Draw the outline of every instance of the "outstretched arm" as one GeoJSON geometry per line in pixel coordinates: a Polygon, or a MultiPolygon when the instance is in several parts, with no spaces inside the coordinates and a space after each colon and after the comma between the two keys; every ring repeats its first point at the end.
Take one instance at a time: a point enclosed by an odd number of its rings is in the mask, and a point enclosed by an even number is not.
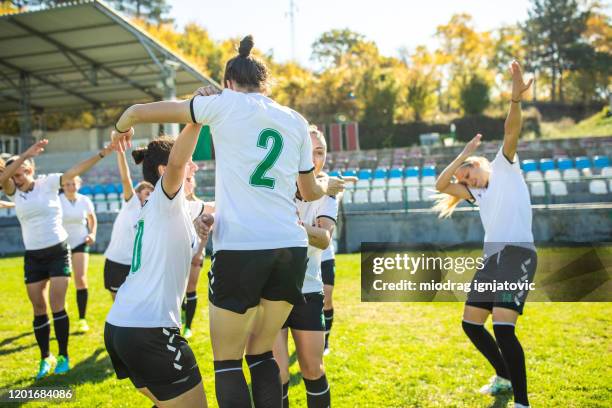
{"type": "Polygon", "coordinates": [[[28,159],[39,155],[44,149],[48,143],[48,139],[42,139],[31,146],[14,161],[10,165],[6,166],[0,174],[0,184],[7,195],[13,195],[15,191],[15,187],[11,179],[11,178],[23,163],[28,159]]]}
{"type": "Polygon", "coordinates": [[[77,164],[71,168],[64,172],[62,177],[66,180],[67,179],[71,179],[82,174],[86,172],[90,169],[112,151],[114,145],[110,144],[105,147],[93,156],[77,164]]]}
{"type": "Polygon", "coordinates": [[[435,187],[437,191],[464,199],[470,199],[471,195],[466,186],[462,184],[452,182],[452,178],[457,170],[465,161],[469,157],[474,153],[480,144],[482,135],[478,133],[471,141],[467,143],[464,149],[442,172],[438,177],[436,181],[435,187]]]}
{"type": "Polygon", "coordinates": [[[504,129],[503,153],[508,160],[512,161],[515,155],[522,125],[522,118],[520,102],[522,98],[522,94],[529,89],[533,81],[531,78],[526,84],[523,78],[521,66],[517,61],[512,61],[510,68],[510,72],[512,76],[512,98],[508,115],[505,122],[504,129]]]}
{"type": "Polygon", "coordinates": [[[117,151],[117,162],[123,189],[124,200],[128,201],[132,198],[134,194],[134,190],[132,185],[132,181],[129,168],[125,154],[125,152],[121,151],[117,151]]]}

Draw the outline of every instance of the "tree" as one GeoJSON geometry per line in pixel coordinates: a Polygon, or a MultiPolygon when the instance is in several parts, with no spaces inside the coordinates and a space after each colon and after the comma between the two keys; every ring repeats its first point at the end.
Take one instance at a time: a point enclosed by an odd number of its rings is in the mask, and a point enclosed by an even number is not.
{"type": "Polygon", "coordinates": [[[567,70],[575,69],[575,65],[589,48],[584,46],[582,35],[585,30],[589,12],[580,10],[577,0],[532,0],[532,7],[528,12],[528,18],[523,27],[525,39],[533,69],[548,69],[551,79],[551,101],[556,101],[558,96],[560,100],[564,102],[563,83],[564,74],[567,70]]]}
{"type": "Polygon", "coordinates": [[[320,63],[323,67],[328,68],[333,65],[337,66],[341,63],[342,57],[351,51],[359,43],[364,41],[365,37],[361,34],[357,33],[346,28],[344,29],[336,29],[323,33],[312,45],[312,52],[311,59],[320,63]]]}
{"type": "Polygon", "coordinates": [[[427,115],[435,109],[437,102],[437,97],[436,92],[440,86],[440,79],[435,55],[430,53],[425,46],[418,46],[413,54],[409,54],[405,49],[400,52],[404,65],[405,71],[404,92],[404,100],[412,112],[413,119],[418,122],[422,121],[427,115]]]}
{"type": "Polygon", "coordinates": [[[151,24],[158,24],[169,23],[173,21],[168,15],[170,11],[171,7],[166,0],[112,0],[111,4],[119,10],[125,12],[129,15],[138,19],[142,19],[151,24]]]}
{"type": "Polygon", "coordinates": [[[482,113],[486,109],[489,104],[489,84],[483,79],[478,76],[473,76],[470,80],[461,90],[460,97],[461,105],[466,114],[473,115],[477,115],[482,113]]]}

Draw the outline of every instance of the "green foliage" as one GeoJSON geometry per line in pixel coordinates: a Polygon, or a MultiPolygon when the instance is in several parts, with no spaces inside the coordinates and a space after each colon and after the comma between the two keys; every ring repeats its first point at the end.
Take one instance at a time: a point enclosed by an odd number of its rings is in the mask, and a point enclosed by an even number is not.
{"type": "Polygon", "coordinates": [[[329,67],[333,65],[339,65],[345,55],[351,52],[356,45],[364,41],[364,35],[346,29],[336,29],[323,33],[312,45],[312,54],[311,58],[325,67],[329,67]]]}
{"type": "Polygon", "coordinates": [[[477,115],[482,113],[486,109],[490,102],[489,95],[489,87],[488,83],[478,76],[473,76],[467,84],[461,89],[460,96],[461,105],[465,113],[469,115],[477,115]]]}

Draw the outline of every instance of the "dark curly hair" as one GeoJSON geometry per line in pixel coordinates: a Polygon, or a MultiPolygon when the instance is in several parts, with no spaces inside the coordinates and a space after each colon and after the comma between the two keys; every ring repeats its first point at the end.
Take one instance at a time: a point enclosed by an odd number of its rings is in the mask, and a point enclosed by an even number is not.
{"type": "Polygon", "coordinates": [[[143,174],[144,180],[155,186],[160,177],[158,169],[158,165],[167,165],[170,153],[171,150],[174,144],[174,139],[167,136],[162,136],[152,140],[145,148],[139,148],[132,151],[132,156],[136,164],[142,164],[143,174]]]}

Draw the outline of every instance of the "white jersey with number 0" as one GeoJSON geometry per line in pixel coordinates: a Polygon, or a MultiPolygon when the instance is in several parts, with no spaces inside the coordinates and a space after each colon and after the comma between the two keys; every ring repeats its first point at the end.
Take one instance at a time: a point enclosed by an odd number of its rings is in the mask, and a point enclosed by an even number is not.
{"type": "Polygon", "coordinates": [[[94,207],[92,202],[87,196],[77,193],[74,201],[70,201],[64,194],[59,195],[62,206],[63,218],[63,225],[68,235],[68,243],[72,249],[84,243],[86,238],[89,233],[87,218],[89,214],[94,214],[94,207]]]}
{"type": "Polygon", "coordinates": [[[62,207],[59,196],[61,173],[55,173],[36,177],[32,190],[25,192],[18,190],[8,198],[15,203],[15,209],[17,217],[21,225],[23,239],[26,250],[36,250],[50,247],[58,244],[66,240],[68,235],[62,224],[62,207]]]}
{"type": "Polygon", "coordinates": [[[216,165],[215,200],[216,204],[215,227],[213,231],[213,250],[256,250],[307,246],[307,237],[303,228],[299,225],[294,200],[298,172],[310,172],[313,168],[311,143],[307,123],[303,117],[291,109],[280,105],[263,95],[254,93],[247,94],[225,89],[220,95],[195,97],[191,102],[192,120],[210,126],[215,147],[216,165]]]}
{"type": "Polygon", "coordinates": [[[197,246],[196,235],[188,203],[181,188],[171,200],[163,190],[160,179],[140,213],[133,248],[133,254],[130,272],[124,284],[120,287],[113,305],[106,319],[112,325],[123,327],[180,327],[180,319],[181,303],[185,292],[192,256],[197,246]]]}
{"type": "MultiPolygon", "coordinates": [[[[319,199],[311,202],[295,199],[298,209],[300,218],[305,225],[317,226],[317,220],[322,217],[336,221],[338,210],[338,204],[335,198],[326,195],[319,199]]],[[[321,258],[323,250],[309,244],[307,254],[307,268],[303,286],[302,293],[317,293],[323,291],[323,285],[321,271],[321,258]]]]}
{"type": "Polygon", "coordinates": [[[133,194],[131,198],[123,205],[116,218],[113,225],[110,242],[104,254],[106,258],[113,262],[125,265],[130,265],[132,260],[133,246],[136,229],[136,224],[138,220],[142,206],[140,200],[136,194],[133,194]]]}

